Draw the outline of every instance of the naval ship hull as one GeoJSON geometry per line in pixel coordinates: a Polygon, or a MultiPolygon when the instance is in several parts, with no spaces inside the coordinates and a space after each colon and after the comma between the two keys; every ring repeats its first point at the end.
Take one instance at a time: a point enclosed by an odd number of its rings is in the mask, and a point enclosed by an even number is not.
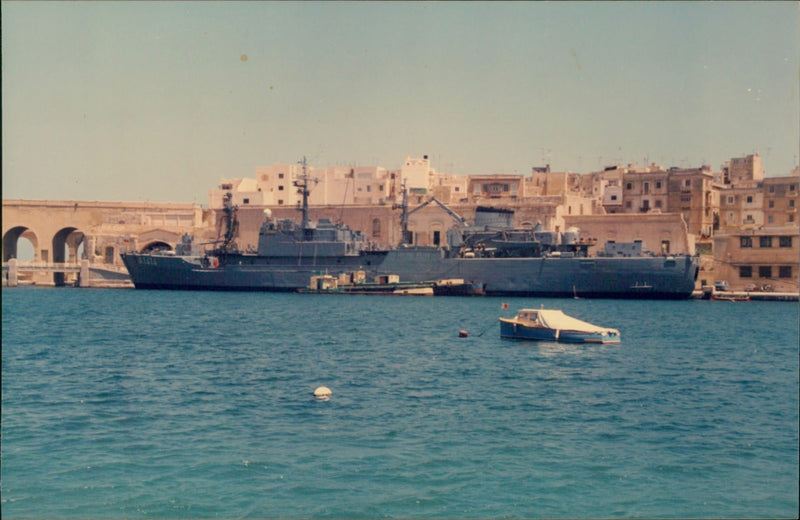
{"type": "Polygon", "coordinates": [[[155,253],[127,253],[122,256],[135,288],[142,289],[257,291],[276,291],[293,292],[308,286],[312,276],[363,270],[369,279],[381,275],[398,275],[401,282],[417,282],[456,278],[482,285],[486,295],[652,299],[684,299],[689,297],[694,289],[699,260],[697,256],[585,257],[560,258],[552,256],[529,258],[449,258],[438,248],[399,248],[395,250],[361,252],[354,256],[278,258],[242,253],[235,253],[220,257],[216,266],[204,266],[200,257],[155,253]]]}

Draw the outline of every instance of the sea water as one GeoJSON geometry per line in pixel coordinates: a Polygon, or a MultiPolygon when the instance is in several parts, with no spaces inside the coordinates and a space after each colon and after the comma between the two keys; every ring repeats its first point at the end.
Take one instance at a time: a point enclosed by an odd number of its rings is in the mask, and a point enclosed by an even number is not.
{"type": "Polygon", "coordinates": [[[798,513],[798,307],[796,303],[505,298],[460,298],[17,288],[2,291],[2,514],[4,518],[281,518],[796,517],[798,513]],[[497,318],[542,305],[621,332],[620,345],[572,345],[502,340],[497,318]],[[325,401],[312,396],[315,387],[328,386],[333,395],[325,401]]]}

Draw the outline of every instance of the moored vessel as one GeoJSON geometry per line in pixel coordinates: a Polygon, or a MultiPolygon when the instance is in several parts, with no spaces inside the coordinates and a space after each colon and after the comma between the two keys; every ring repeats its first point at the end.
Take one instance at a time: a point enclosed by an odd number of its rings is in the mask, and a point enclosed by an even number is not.
{"type": "MultiPolygon", "coordinates": [[[[273,218],[269,210],[265,210],[256,251],[241,251],[236,244],[238,221],[230,193],[224,200],[224,235],[211,249],[204,250],[187,235],[173,252],[128,252],[121,255],[136,289],[272,291],[297,291],[308,287],[312,276],[364,271],[367,282],[376,283],[381,276],[396,275],[402,283],[434,282],[434,290],[441,294],[532,295],[538,296],[667,299],[687,299],[693,291],[698,269],[698,257],[689,255],[657,256],[646,252],[641,242],[627,244],[609,243],[596,255],[589,253],[595,244],[580,237],[579,230],[571,228],[562,233],[543,230],[540,225],[522,230],[511,226],[512,211],[503,209],[478,208],[473,226],[462,225],[447,231],[448,247],[413,246],[405,242],[396,247],[377,250],[371,247],[363,233],[323,218],[313,223],[308,217],[308,180],[305,172],[295,183],[303,197],[301,223],[273,218]],[[458,284],[435,284],[444,280],[459,280],[458,284]]],[[[403,198],[403,238],[407,237],[407,204],[403,198]]]]}
{"type": "Polygon", "coordinates": [[[514,318],[499,318],[500,324],[500,333],[503,338],[527,340],[552,341],[572,343],[591,343],[616,344],[621,342],[620,333],[617,329],[599,326],[565,315],[562,310],[543,309],[521,309],[514,318]]]}

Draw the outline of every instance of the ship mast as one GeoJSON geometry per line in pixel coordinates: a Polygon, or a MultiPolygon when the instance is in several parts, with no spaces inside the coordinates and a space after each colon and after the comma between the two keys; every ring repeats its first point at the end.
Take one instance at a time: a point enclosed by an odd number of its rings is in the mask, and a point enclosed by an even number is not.
{"type": "Polygon", "coordinates": [[[233,203],[233,196],[231,192],[227,192],[223,199],[223,209],[224,215],[223,219],[225,226],[225,230],[223,243],[219,249],[223,252],[227,252],[232,249],[236,249],[231,245],[238,234],[238,220],[237,215],[238,209],[233,203]]]}
{"type": "Polygon", "coordinates": [[[409,218],[407,191],[405,180],[404,178],[401,185],[402,193],[402,202],[401,207],[402,211],[401,216],[401,229],[402,231],[401,244],[411,245],[411,238],[408,229],[408,216],[409,218]]]}
{"type": "Polygon", "coordinates": [[[302,213],[301,228],[303,233],[304,239],[310,234],[310,227],[311,229],[309,218],[308,199],[309,193],[308,184],[307,163],[305,155],[302,161],[298,163],[302,165],[303,173],[293,183],[298,189],[302,196],[302,204],[301,209],[302,213]]]}

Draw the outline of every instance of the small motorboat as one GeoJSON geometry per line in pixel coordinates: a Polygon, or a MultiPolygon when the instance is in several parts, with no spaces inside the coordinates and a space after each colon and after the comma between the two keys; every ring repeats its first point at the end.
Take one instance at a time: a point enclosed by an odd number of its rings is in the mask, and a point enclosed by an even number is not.
{"type": "Polygon", "coordinates": [[[592,343],[613,344],[621,342],[620,332],[616,329],[597,326],[566,315],[560,310],[541,309],[521,309],[514,318],[499,318],[500,322],[501,337],[506,338],[532,340],[554,341],[576,343],[592,343]]]}
{"type": "Polygon", "coordinates": [[[727,294],[713,293],[710,297],[711,300],[725,301],[738,302],[746,302],[750,301],[749,295],[745,294],[727,294]]]}

